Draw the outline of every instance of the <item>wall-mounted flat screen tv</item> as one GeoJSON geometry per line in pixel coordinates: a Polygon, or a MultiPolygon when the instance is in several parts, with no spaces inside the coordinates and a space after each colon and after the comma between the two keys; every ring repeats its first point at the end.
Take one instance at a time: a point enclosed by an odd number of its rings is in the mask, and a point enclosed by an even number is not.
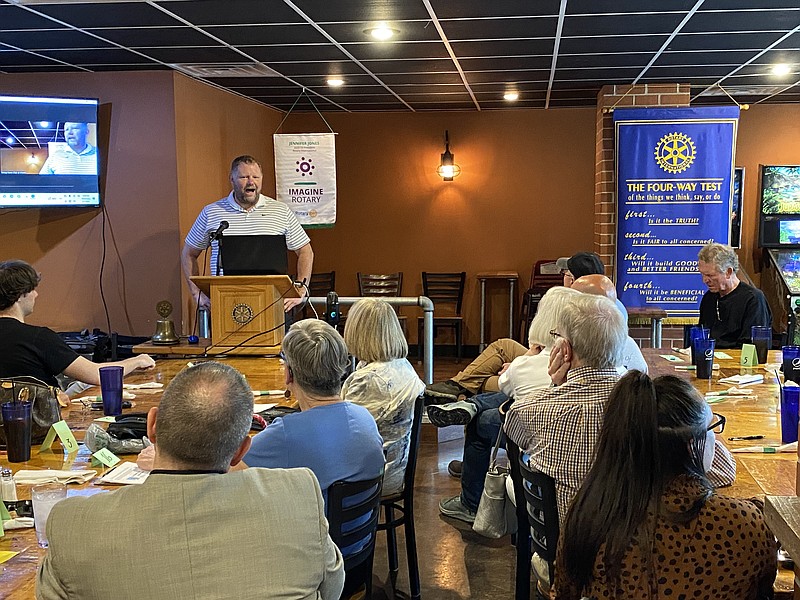
{"type": "Polygon", "coordinates": [[[761,210],[763,215],[800,215],[800,166],[761,166],[761,210]]]}
{"type": "Polygon", "coordinates": [[[8,208],[53,207],[96,207],[100,205],[100,190],[99,179],[100,167],[97,143],[98,99],[90,99],[0,95],[0,207],[8,208]]]}

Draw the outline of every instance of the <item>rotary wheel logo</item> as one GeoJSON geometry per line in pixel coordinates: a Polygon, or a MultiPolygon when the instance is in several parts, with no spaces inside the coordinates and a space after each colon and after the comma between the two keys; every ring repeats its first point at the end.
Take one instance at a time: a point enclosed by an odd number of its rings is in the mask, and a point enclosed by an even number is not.
{"type": "Polygon", "coordinates": [[[687,135],[677,132],[673,132],[662,137],[656,146],[654,154],[657,164],[665,171],[671,173],[679,173],[684,171],[690,167],[694,160],[696,155],[696,151],[694,143],[687,135]]]}
{"type": "Polygon", "coordinates": [[[235,322],[241,325],[249,323],[253,318],[253,310],[249,305],[241,303],[234,306],[232,312],[232,317],[235,322]]]}
{"type": "Polygon", "coordinates": [[[309,160],[302,156],[300,161],[296,161],[297,169],[296,167],[296,172],[301,174],[301,176],[311,175],[313,171],[316,167],[312,164],[313,160],[309,158],[309,160]]]}

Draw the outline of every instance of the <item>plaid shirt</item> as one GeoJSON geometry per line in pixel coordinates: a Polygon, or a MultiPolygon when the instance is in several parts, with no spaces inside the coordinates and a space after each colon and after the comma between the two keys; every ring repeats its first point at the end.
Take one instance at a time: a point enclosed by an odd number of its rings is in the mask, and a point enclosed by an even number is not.
{"type": "Polygon", "coordinates": [[[506,434],[524,451],[530,455],[529,466],[555,478],[559,515],[562,523],[570,503],[592,465],[595,457],[595,448],[602,426],[605,408],[611,392],[619,377],[615,369],[598,369],[591,367],[579,367],[568,372],[566,382],[559,386],[537,391],[516,401],[508,411],[504,427],[506,434]]]}

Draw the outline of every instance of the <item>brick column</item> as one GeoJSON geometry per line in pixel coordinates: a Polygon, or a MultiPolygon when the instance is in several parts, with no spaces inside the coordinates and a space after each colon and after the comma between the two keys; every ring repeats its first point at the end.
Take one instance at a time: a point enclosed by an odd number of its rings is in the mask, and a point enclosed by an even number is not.
{"type": "MultiPolygon", "coordinates": [[[[642,84],[638,85],[605,85],[598,94],[596,114],[595,201],[594,251],[598,253],[606,267],[606,275],[614,278],[616,255],[616,216],[617,208],[615,166],[615,135],[613,123],[613,107],[670,107],[689,106],[690,96],[690,84],[642,84]]],[[[632,318],[630,334],[643,347],[649,347],[649,325],[636,323],[632,318]]],[[[682,327],[667,327],[663,328],[662,343],[664,347],[671,347],[673,340],[682,340],[682,327]]]]}

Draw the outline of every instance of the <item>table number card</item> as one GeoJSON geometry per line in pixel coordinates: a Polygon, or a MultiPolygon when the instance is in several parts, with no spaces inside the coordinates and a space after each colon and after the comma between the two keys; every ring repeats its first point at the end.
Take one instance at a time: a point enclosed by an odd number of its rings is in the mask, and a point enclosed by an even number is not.
{"type": "Polygon", "coordinates": [[[755,367],[758,365],[758,361],[756,349],[755,345],[751,344],[743,344],[741,354],[740,365],[747,367],[755,367]]]}
{"type": "Polygon", "coordinates": [[[119,463],[121,459],[114,454],[106,448],[103,448],[92,454],[93,458],[97,460],[97,462],[109,468],[114,466],[119,463]]]}
{"type": "Polygon", "coordinates": [[[62,420],[53,424],[47,434],[40,448],[41,451],[50,449],[56,437],[58,437],[64,449],[70,454],[78,450],[78,443],[74,435],[65,421],[62,420]]]}

